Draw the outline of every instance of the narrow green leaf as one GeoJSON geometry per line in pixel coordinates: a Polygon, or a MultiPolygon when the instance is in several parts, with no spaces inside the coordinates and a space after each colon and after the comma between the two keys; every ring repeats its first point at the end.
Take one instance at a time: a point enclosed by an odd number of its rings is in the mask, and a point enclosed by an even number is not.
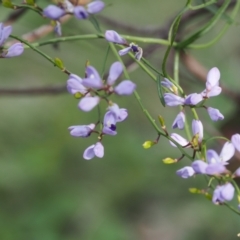
{"type": "Polygon", "coordinates": [[[165,101],[163,95],[162,87],[161,82],[161,77],[159,73],[157,76],[157,83],[158,93],[160,100],[160,101],[165,108],[165,101]]]}
{"type": "Polygon", "coordinates": [[[94,15],[91,15],[89,19],[90,21],[93,25],[96,30],[100,33],[101,33],[101,29],[99,24],[97,20],[94,15]]]}

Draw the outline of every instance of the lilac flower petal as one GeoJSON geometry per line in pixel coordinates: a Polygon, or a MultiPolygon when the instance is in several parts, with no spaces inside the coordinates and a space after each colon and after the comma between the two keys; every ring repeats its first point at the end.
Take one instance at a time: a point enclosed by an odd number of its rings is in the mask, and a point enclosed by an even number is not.
{"type": "Polygon", "coordinates": [[[176,174],[181,177],[186,179],[187,178],[188,178],[194,175],[195,173],[195,172],[192,167],[187,166],[185,167],[184,167],[176,171],[176,174]]]}
{"type": "Polygon", "coordinates": [[[86,160],[88,160],[92,159],[95,155],[94,149],[95,145],[92,145],[90,146],[86,149],[85,150],[83,154],[83,158],[86,160]]]}
{"type": "Polygon", "coordinates": [[[201,160],[197,160],[193,162],[192,165],[191,165],[194,170],[197,174],[206,174],[206,169],[208,165],[207,163],[201,160]]]}
{"type": "MultiPolygon", "coordinates": [[[[190,142],[188,141],[184,138],[178,134],[174,133],[172,133],[171,136],[171,138],[181,145],[181,146],[185,146],[190,142]]],[[[175,147],[177,146],[173,143],[174,142],[169,141],[172,146],[175,147]]]]}
{"type": "Polygon", "coordinates": [[[203,126],[201,121],[199,120],[195,120],[195,118],[192,122],[192,130],[194,137],[197,133],[198,135],[198,141],[201,142],[203,138],[203,126]]]}
{"type": "Polygon", "coordinates": [[[118,122],[122,122],[123,121],[127,118],[128,114],[127,109],[121,108],[121,110],[117,104],[114,104],[108,107],[109,111],[113,112],[114,113],[116,117],[116,121],[118,122]]]}
{"type": "Polygon", "coordinates": [[[174,86],[172,82],[166,78],[165,77],[163,81],[161,81],[161,85],[171,90],[173,86],[174,86]]]}
{"type": "Polygon", "coordinates": [[[83,79],[83,80],[82,84],[86,87],[99,89],[103,87],[103,83],[98,73],[94,67],[90,66],[89,65],[86,69],[87,78],[83,79]]]}
{"type": "Polygon", "coordinates": [[[54,5],[50,5],[43,10],[43,15],[48,18],[55,20],[57,20],[63,16],[64,14],[65,16],[65,10],[61,9],[61,8],[54,5]]]}
{"type": "Polygon", "coordinates": [[[220,72],[218,68],[216,67],[215,67],[211,69],[210,70],[207,75],[206,88],[208,89],[212,89],[214,87],[219,85],[220,76],[220,72]]]}
{"type": "Polygon", "coordinates": [[[62,34],[61,23],[58,21],[56,21],[56,27],[55,25],[54,31],[57,35],[58,36],[62,36],[62,34]]]}
{"type": "Polygon", "coordinates": [[[217,186],[214,191],[213,194],[212,201],[214,204],[218,204],[220,202],[224,202],[224,199],[221,198],[220,194],[222,187],[223,186],[217,186]]]}
{"type": "Polygon", "coordinates": [[[5,58],[9,58],[18,56],[22,54],[24,50],[23,44],[21,43],[16,43],[14,44],[8,48],[7,53],[2,56],[5,58]]]}
{"type": "Polygon", "coordinates": [[[99,0],[95,1],[94,1],[90,3],[87,5],[87,9],[88,13],[93,14],[95,14],[101,11],[102,11],[105,6],[105,3],[99,0]]]}
{"type": "Polygon", "coordinates": [[[182,112],[180,112],[175,119],[172,126],[173,129],[177,128],[182,129],[184,128],[185,120],[185,114],[182,112]]]}
{"type": "Polygon", "coordinates": [[[88,125],[84,125],[70,126],[68,129],[70,130],[70,134],[75,137],[88,137],[95,126],[95,124],[92,124],[88,125]]]}
{"type": "Polygon", "coordinates": [[[98,96],[93,96],[95,97],[85,97],[81,99],[78,105],[78,106],[82,111],[86,111],[86,112],[90,111],[99,103],[100,99],[98,96]]]}
{"type": "Polygon", "coordinates": [[[235,150],[234,145],[230,142],[226,142],[223,147],[221,151],[220,156],[222,162],[225,162],[232,158],[235,152],[235,150]]]}
{"type": "Polygon", "coordinates": [[[84,7],[80,6],[76,6],[74,9],[74,14],[77,19],[87,19],[89,14],[88,13],[86,9],[84,7]]]}
{"type": "Polygon", "coordinates": [[[224,117],[219,110],[211,107],[208,107],[207,110],[209,115],[211,119],[211,120],[216,121],[225,119],[224,118],[224,117]]]}
{"type": "Polygon", "coordinates": [[[208,163],[210,164],[217,163],[221,163],[221,160],[219,156],[216,151],[215,151],[211,149],[210,149],[208,150],[207,151],[207,155],[206,153],[208,163]]]}
{"type": "Polygon", "coordinates": [[[103,129],[103,133],[110,135],[115,135],[117,134],[116,129],[116,125],[117,119],[116,121],[116,116],[113,112],[110,111],[106,112],[106,113],[104,117],[103,125],[104,125],[103,129]]]}
{"type": "Polygon", "coordinates": [[[170,107],[174,106],[183,105],[185,101],[185,99],[178,96],[172,93],[164,93],[164,99],[167,106],[172,106],[170,107]]]}
{"type": "Polygon", "coordinates": [[[118,33],[112,30],[107,30],[105,33],[105,38],[107,41],[119,44],[127,44],[127,41],[121,37],[118,33]]]}
{"type": "Polygon", "coordinates": [[[87,90],[83,85],[82,82],[82,79],[78,76],[74,74],[70,74],[69,77],[68,81],[67,82],[67,89],[70,94],[74,94],[79,93],[84,94],[88,91],[87,90]]]}
{"type": "Polygon", "coordinates": [[[125,80],[123,81],[115,87],[114,91],[119,95],[131,95],[134,91],[136,87],[136,84],[129,80],[125,80]]]}
{"type": "Polygon", "coordinates": [[[237,169],[236,170],[234,173],[235,176],[240,177],[240,167],[237,169]]]}
{"type": "Polygon", "coordinates": [[[218,175],[224,173],[226,171],[226,167],[221,163],[212,163],[208,165],[206,169],[206,174],[211,175],[218,175]]]}
{"type": "Polygon", "coordinates": [[[108,85],[113,85],[117,79],[122,73],[123,69],[122,63],[120,62],[116,62],[112,64],[110,68],[109,75],[107,81],[108,85]]]}
{"type": "Polygon", "coordinates": [[[12,31],[12,26],[8,26],[4,27],[3,23],[0,23],[0,47],[2,46],[11,33],[12,31]]]}
{"type": "Polygon", "coordinates": [[[185,105],[196,105],[203,100],[203,98],[201,94],[194,93],[189,95],[188,95],[185,100],[185,105]]]}
{"type": "Polygon", "coordinates": [[[118,52],[120,56],[122,56],[126,54],[131,51],[131,47],[128,47],[123,49],[118,52]]]}
{"type": "Polygon", "coordinates": [[[226,201],[230,201],[232,200],[234,196],[234,192],[235,190],[232,184],[230,183],[226,183],[226,184],[222,186],[220,193],[220,197],[226,201]]]}
{"type": "Polygon", "coordinates": [[[207,97],[209,97],[217,96],[221,93],[222,89],[222,88],[218,86],[213,87],[209,92],[208,90],[207,97]]]}
{"type": "Polygon", "coordinates": [[[240,134],[235,134],[231,137],[231,141],[234,146],[236,150],[240,152],[240,134]]]}
{"type": "Polygon", "coordinates": [[[104,156],[104,148],[102,144],[103,143],[97,142],[94,147],[94,153],[96,157],[101,158],[104,156]]]}

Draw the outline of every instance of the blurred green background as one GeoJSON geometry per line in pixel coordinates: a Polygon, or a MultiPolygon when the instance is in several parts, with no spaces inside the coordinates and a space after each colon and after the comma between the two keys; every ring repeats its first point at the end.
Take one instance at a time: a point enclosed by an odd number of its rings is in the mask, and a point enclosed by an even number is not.
{"type": "MultiPolygon", "coordinates": [[[[174,174],[176,170],[188,164],[187,159],[176,165],[164,165],[161,160],[167,156],[179,157],[179,151],[170,147],[168,142],[163,137],[158,145],[148,150],[141,148],[144,141],[156,138],[156,134],[135,100],[134,96],[113,98],[120,106],[129,109],[129,116],[126,122],[118,124],[118,135],[114,137],[104,137],[105,155],[103,159],[94,158],[90,161],[83,160],[82,155],[85,148],[96,142],[96,134],[86,139],[74,138],[69,135],[68,126],[86,124],[96,121],[97,110],[85,114],[77,108],[78,101],[69,94],[65,93],[59,95],[45,96],[0,96],[0,110],[1,114],[0,131],[0,240],[9,240],[140,240],[170,240],[237,239],[237,235],[240,231],[239,217],[225,207],[216,206],[202,196],[192,195],[187,191],[189,187],[205,188],[206,184],[200,176],[186,180],[180,178],[174,174]]],[[[1,88],[7,87],[18,88],[66,84],[67,76],[29,48],[21,57],[10,59],[1,59],[0,72],[1,88]]],[[[137,27],[144,27],[164,26],[186,3],[182,0],[130,0],[106,0],[105,3],[112,3],[100,15],[137,27]]],[[[240,29],[239,20],[216,45],[208,49],[190,51],[208,69],[217,65],[222,75],[222,84],[236,90],[240,90],[239,81],[239,37],[240,29]]],[[[83,77],[85,61],[89,60],[100,72],[107,47],[105,40],[94,40],[60,43],[58,51],[51,46],[40,48],[53,57],[60,57],[70,71],[83,77]]],[[[174,108],[163,108],[159,101],[155,84],[140,68],[130,73],[131,79],[137,83],[137,88],[144,104],[156,119],[158,114],[164,115],[169,130],[178,110],[174,108]]],[[[32,12],[28,12],[13,25],[13,34],[22,35],[49,21],[32,12]]],[[[96,32],[89,22],[72,19],[63,26],[63,36],[96,32]]],[[[212,106],[220,109],[224,115],[233,113],[239,107],[231,100],[223,95],[211,100],[212,106]]],[[[207,132],[216,131],[222,123],[213,124],[203,109],[200,114],[204,120],[207,132]]],[[[204,84],[193,78],[188,84],[181,79],[187,87],[188,93],[204,89],[204,84]]],[[[148,59],[160,68],[165,48],[158,50],[148,59]]],[[[1,22],[5,19],[11,11],[0,6],[1,22]]],[[[105,72],[116,58],[110,54],[105,72]]],[[[217,35],[218,28],[210,32],[210,36],[217,35]]],[[[39,1],[40,6],[46,6],[48,1],[39,1]]],[[[118,29],[120,34],[127,31],[118,29]]],[[[55,37],[51,34],[45,39],[55,37]]],[[[103,25],[104,30],[109,28],[103,25]]],[[[130,59],[127,55],[124,60],[130,59]]]]}

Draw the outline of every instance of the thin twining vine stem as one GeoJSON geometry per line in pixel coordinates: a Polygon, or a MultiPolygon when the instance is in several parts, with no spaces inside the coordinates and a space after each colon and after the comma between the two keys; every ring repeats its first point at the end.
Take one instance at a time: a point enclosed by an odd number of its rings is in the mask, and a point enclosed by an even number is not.
{"type": "Polygon", "coordinates": [[[50,62],[55,66],[59,68],[65,73],[69,75],[70,73],[69,71],[61,66],[58,65],[54,59],[49,56],[48,55],[37,48],[32,44],[31,44],[25,40],[21,38],[14,35],[10,35],[10,37],[19,41],[25,44],[26,45],[34,51],[41,55],[42,56],[50,62]]]}

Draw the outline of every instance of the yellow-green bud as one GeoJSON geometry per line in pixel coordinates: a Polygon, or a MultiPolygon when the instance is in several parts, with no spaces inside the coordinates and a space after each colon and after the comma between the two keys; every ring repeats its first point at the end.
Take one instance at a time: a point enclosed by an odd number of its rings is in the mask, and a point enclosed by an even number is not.
{"type": "Polygon", "coordinates": [[[142,146],[143,146],[144,149],[146,149],[150,148],[157,143],[153,142],[154,141],[145,141],[142,146]]]}
{"type": "Polygon", "coordinates": [[[172,164],[177,162],[177,159],[167,158],[166,158],[162,160],[164,162],[162,163],[168,164],[172,164]]]}
{"type": "Polygon", "coordinates": [[[166,127],[165,124],[163,117],[160,115],[158,115],[158,119],[162,128],[165,128],[166,127]]]}
{"type": "Polygon", "coordinates": [[[74,96],[76,99],[80,99],[83,95],[79,92],[78,92],[74,94],[74,96]]]}
{"type": "Polygon", "coordinates": [[[198,194],[202,193],[202,190],[195,188],[189,188],[189,192],[194,194],[198,194]]]}

